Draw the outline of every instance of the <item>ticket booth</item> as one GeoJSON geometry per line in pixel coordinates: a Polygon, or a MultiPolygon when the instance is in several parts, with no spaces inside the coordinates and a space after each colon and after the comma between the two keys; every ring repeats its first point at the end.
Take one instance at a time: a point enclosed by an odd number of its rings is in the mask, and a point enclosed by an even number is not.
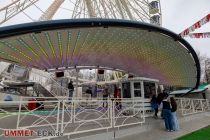
{"type": "Polygon", "coordinates": [[[153,93],[157,94],[157,92],[158,84],[159,80],[146,78],[134,77],[136,78],[130,78],[121,80],[121,97],[127,99],[125,98],[138,99],[147,99],[151,98],[151,97],[153,93]]]}
{"type": "MultiPolygon", "coordinates": [[[[159,80],[146,78],[134,77],[136,78],[131,78],[125,79],[120,82],[121,86],[121,94],[122,100],[125,99],[137,100],[141,100],[142,102],[137,105],[134,106],[134,111],[136,110],[140,110],[138,109],[141,108],[144,110],[144,116],[147,117],[152,116],[153,114],[153,110],[151,106],[151,98],[153,94],[153,93],[157,95],[158,84],[159,80]]],[[[127,107],[129,107],[132,102],[122,102],[122,106],[127,107]]]]}

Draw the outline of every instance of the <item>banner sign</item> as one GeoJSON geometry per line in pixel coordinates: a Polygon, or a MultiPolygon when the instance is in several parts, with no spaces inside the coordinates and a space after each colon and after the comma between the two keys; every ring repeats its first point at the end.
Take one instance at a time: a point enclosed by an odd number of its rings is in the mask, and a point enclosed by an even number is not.
{"type": "Polygon", "coordinates": [[[204,33],[191,33],[187,35],[191,38],[210,38],[210,32],[206,32],[204,33]]]}
{"type": "Polygon", "coordinates": [[[210,14],[209,14],[197,22],[193,24],[193,25],[186,29],[178,35],[180,35],[182,37],[189,35],[191,32],[195,31],[195,29],[197,29],[201,27],[205,24],[209,22],[210,20],[210,14]]]}

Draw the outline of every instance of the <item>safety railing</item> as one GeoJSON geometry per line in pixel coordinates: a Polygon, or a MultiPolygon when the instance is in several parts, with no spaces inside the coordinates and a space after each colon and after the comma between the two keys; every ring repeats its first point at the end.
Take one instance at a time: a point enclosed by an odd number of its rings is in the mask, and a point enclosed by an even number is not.
{"type": "Polygon", "coordinates": [[[32,70],[30,73],[30,79],[31,81],[39,83],[39,84],[45,88],[54,96],[68,96],[69,92],[68,88],[66,88],[62,86],[56,81],[47,73],[43,73],[42,71],[40,72],[37,70],[32,70]]]}
{"type": "Polygon", "coordinates": [[[0,112],[5,115],[2,117],[0,116],[0,126],[1,130],[8,129],[16,129],[21,130],[23,129],[34,130],[33,137],[34,138],[44,139],[52,137],[42,137],[42,138],[37,135],[37,130],[46,130],[50,131],[59,132],[65,136],[87,132],[102,130],[106,130],[131,125],[145,123],[144,108],[144,102],[141,100],[116,100],[112,99],[102,100],[65,100],[66,99],[59,100],[52,98],[33,98],[27,97],[20,100],[22,101],[0,102],[0,109],[3,105],[8,107],[0,110],[0,112]],[[10,105],[14,105],[14,109],[12,111],[10,105]],[[10,124],[8,125],[12,127],[5,127],[4,123],[5,124],[10,124]]]}
{"type": "Polygon", "coordinates": [[[113,126],[116,127],[126,126],[135,124],[144,123],[145,121],[145,112],[144,108],[145,108],[143,100],[125,100],[117,99],[119,100],[114,100],[112,103],[113,110],[112,114],[113,120],[113,126]]]}
{"type": "Polygon", "coordinates": [[[209,104],[209,100],[207,99],[201,99],[185,98],[176,98],[177,103],[178,107],[178,111],[180,111],[182,115],[188,115],[197,113],[202,112],[204,112],[210,109],[209,104]]]}

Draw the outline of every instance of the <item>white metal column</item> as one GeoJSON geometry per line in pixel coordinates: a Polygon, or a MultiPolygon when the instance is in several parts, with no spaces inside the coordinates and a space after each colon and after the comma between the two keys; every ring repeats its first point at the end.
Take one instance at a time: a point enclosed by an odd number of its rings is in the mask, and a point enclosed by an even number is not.
{"type": "Polygon", "coordinates": [[[78,77],[79,69],[76,69],[76,95],[74,96],[78,95],[78,77]]]}
{"type": "Polygon", "coordinates": [[[135,97],[134,94],[134,81],[130,81],[130,88],[131,98],[133,99],[135,97]]]}
{"type": "Polygon", "coordinates": [[[156,97],[158,95],[157,91],[158,87],[158,85],[159,84],[155,83],[155,91],[156,97]]]}
{"type": "Polygon", "coordinates": [[[141,98],[144,99],[145,98],[144,89],[144,82],[143,81],[139,81],[141,82],[141,98]]]}

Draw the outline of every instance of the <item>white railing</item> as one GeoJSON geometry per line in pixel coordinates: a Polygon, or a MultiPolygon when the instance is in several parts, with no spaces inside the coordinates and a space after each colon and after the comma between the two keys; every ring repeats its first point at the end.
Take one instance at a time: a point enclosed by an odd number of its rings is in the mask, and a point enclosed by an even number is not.
{"type": "MultiPolygon", "coordinates": [[[[7,102],[0,102],[0,109],[2,106],[6,106],[9,108],[2,108],[1,111],[4,115],[3,117],[0,116],[0,121],[11,125],[13,129],[28,129],[33,130],[44,129],[50,131],[58,132],[63,133],[64,136],[68,136],[73,134],[77,134],[86,132],[102,130],[106,130],[131,125],[145,123],[144,108],[144,102],[141,100],[115,100],[111,99],[105,100],[59,100],[51,98],[37,98],[33,100],[29,97],[26,98],[22,98],[19,102],[15,101],[7,102]],[[14,110],[11,109],[10,105],[14,105],[14,110]],[[9,122],[17,122],[17,124],[11,123],[9,122]]],[[[34,138],[45,139],[51,137],[44,137],[42,138],[37,136],[36,132],[35,130],[34,138]]],[[[6,126],[6,127],[0,123],[0,129],[11,129],[6,126]]]]}
{"type": "MultiPolygon", "coordinates": [[[[120,99],[110,99],[104,100],[100,99],[92,100],[86,100],[80,99],[70,100],[63,98],[59,100],[52,97],[39,97],[35,98],[29,97],[22,97],[20,101],[4,101],[0,102],[0,130],[11,129],[25,129],[34,130],[33,138],[43,139],[56,137],[57,136],[49,137],[41,137],[37,135],[37,130],[43,129],[45,130],[62,133],[65,136],[69,136],[73,134],[77,134],[96,131],[103,130],[113,130],[114,128],[118,128],[130,125],[134,125],[141,124],[145,122],[145,118],[148,110],[151,110],[148,100],[120,99]]],[[[208,100],[202,99],[176,98],[178,106],[178,108],[182,113],[184,115],[192,114],[209,110],[208,100]]]]}
{"type": "Polygon", "coordinates": [[[185,98],[176,98],[177,103],[178,107],[178,110],[181,111],[182,116],[183,115],[188,115],[197,113],[202,112],[204,112],[210,109],[209,104],[209,100],[207,99],[201,99],[185,98]]]}
{"type": "Polygon", "coordinates": [[[113,123],[114,127],[118,127],[131,125],[140,123],[144,123],[145,122],[145,118],[144,101],[142,100],[122,100],[118,99],[120,100],[115,100],[112,102],[113,112],[112,111],[113,123]]]}

